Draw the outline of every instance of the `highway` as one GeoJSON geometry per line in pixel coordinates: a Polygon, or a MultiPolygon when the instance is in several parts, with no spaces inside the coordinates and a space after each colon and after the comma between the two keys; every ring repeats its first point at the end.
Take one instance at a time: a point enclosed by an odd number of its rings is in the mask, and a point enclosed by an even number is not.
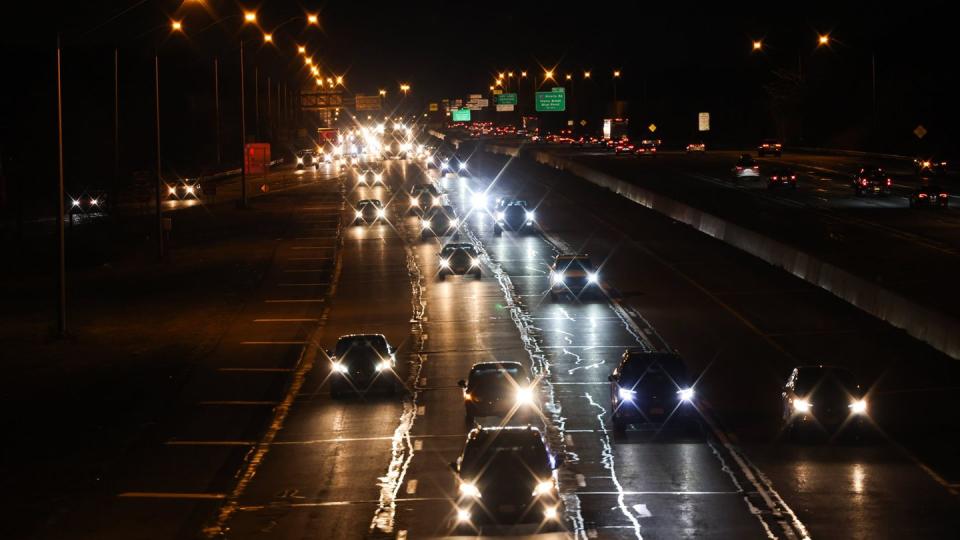
{"type": "Polygon", "coordinates": [[[194,373],[179,399],[179,413],[128,459],[109,501],[94,500],[65,521],[82,538],[222,537],[227,538],[425,538],[450,534],[457,488],[448,464],[460,454],[467,431],[461,389],[456,385],[475,361],[519,360],[542,376],[543,431],[564,462],[558,472],[564,509],[558,532],[536,524],[515,529],[487,528],[476,532],[495,536],[603,538],[811,538],[951,537],[958,526],[956,447],[936,432],[957,425],[950,398],[959,369],[954,362],[817,289],[692,230],[544,168],[475,153],[467,175],[444,180],[466,224],[461,237],[481,250],[483,277],[437,279],[439,239],[420,240],[418,219],[406,212],[409,185],[437,178],[437,171],[406,160],[368,165],[384,172],[386,187],[357,185],[357,172],[316,174],[312,185],[263,196],[258,203],[288,208],[298,223],[280,240],[267,278],[206,363],[194,373]],[[792,366],[822,362],[847,365],[869,382],[878,431],[861,439],[793,443],[779,435],[779,392],[792,366]],[[698,430],[674,429],[613,434],[608,377],[625,347],[678,351],[697,379],[698,430]],[[382,332],[398,350],[398,374],[410,391],[402,396],[331,399],[329,392],[330,363],[324,353],[341,334],[382,332]],[[557,252],[588,252],[600,265],[606,298],[552,301],[547,294],[547,267],[557,252]],[[483,191],[490,201],[502,195],[521,196],[535,204],[539,233],[493,235],[489,212],[471,209],[472,193],[483,191]],[[351,226],[353,204],[368,197],[387,201],[388,223],[351,226]]]}

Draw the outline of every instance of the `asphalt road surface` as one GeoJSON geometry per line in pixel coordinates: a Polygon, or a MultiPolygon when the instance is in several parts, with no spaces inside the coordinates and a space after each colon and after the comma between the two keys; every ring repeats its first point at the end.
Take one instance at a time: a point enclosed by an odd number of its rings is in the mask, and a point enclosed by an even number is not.
{"type": "Polygon", "coordinates": [[[953,460],[928,449],[955,425],[951,416],[928,423],[922,415],[948,403],[958,371],[953,362],[813,287],[665,218],[539,168],[479,158],[469,177],[446,179],[451,199],[467,222],[460,238],[482,251],[483,277],[437,279],[439,239],[420,240],[418,218],[407,214],[405,187],[437,176],[436,170],[401,161],[368,165],[384,172],[386,187],[358,186],[356,170],[300,195],[277,199],[299,215],[299,224],[280,243],[270,278],[184,393],[182,421],[132,461],[114,500],[94,516],[82,516],[69,536],[96,538],[424,538],[450,533],[457,487],[448,465],[459,455],[467,430],[459,381],[475,362],[494,359],[522,361],[542,377],[543,428],[552,447],[565,459],[559,473],[563,510],[559,534],[540,526],[478,531],[490,535],[595,538],[954,538],[959,521],[953,460]],[[876,436],[848,441],[790,442],[779,437],[779,391],[793,365],[826,361],[851,366],[875,385],[878,422],[890,420],[891,432],[930,437],[930,444],[908,445],[881,425],[876,436]],[[608,376],[626,346],[679,351],[698,378],[696,399],[700,428],[612,433],[608,376]],[[327,386],[330,364],[324,353],[343,333],[382,332],[398,350],[398,375],[410,389],[405,395],[332,399],[327,386]],[[598,262],[609,297],[553,300],[547,294],[547,266],[558,251],[588,252],[598,262]],[[535,204],[540,233],[494,237],[489,212],[471,209],[472,193],[483,191],[492,199],[501,195],[521,195],[535,204]],[[387,201],[388,223],[351,226],[353,204],[368,197],[387,201]]]}

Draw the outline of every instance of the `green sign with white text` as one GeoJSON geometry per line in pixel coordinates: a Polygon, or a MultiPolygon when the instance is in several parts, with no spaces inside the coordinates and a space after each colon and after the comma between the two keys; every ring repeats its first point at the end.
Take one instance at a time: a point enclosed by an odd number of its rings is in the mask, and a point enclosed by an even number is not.
{"type": "Polygon", "coordinates": [[[566,96],[564,92],[536,92],[536,102],[535,100],[536,111],[541,112],[560,112],[565,111],[565,100],[566,96]]]}
{"type": "Polygon", "coordinates": [[[471,122],[471,113],[470,109],[463,108],[452,111],[452,120],[455,122],[471,122]]]}
{"type": "Polygon", "coordinates": [[[518,94],[514,93],[503,93],[495,96],[495,104],[512,105],[516,105],[518,102],[518,94]]]}

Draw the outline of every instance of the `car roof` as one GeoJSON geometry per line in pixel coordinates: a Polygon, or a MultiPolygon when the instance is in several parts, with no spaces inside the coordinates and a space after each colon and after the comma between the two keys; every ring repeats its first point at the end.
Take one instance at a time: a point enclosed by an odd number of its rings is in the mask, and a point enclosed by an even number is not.
{"type": "Polygon", "coordinates": [[[510,445],[518,443],[527,442],[537,439],[543,443],[543,436],[538,427],[528,426],[479,427],[471,430],[467,437],[468,443],[475,441],[496,441],[498,445],[510,445]]]}
{"type": "Polygon", "coordinates": [[[584,260],[590,260],[589,255],[585,254],[561,254],[556,257],[557,262],[565,261],[584,260]]]}
{"type": "Polygon", "coordinates": [[[371,204],[377,206],[382,205],[382,202],[378,199],[364,199],[359,201],[358,202],[358,206],[371,205],[371,204]]]}
{"type": "Polygon", "coordinates": [[[473,245],[469,243],[450,243],[443,246],[442,251],[451,251],[455,250],[460,249],[468,251],[476,251],[473,245]]]}
{"type": "Polygon", "coordinates": [[[489,361],[487,362],[480,362],[476,363],[471,367],[471,371],[492,370],[497,370],[507,368],[516,368],[520,370],[524,370],[523,364],[515,361],[489,361]]]}
{"type": "Polygon", "coordinates": [[[338,341],[345,340],[355,340],[375,338],[381,338],[386,339],[384,335],[379,333],[375,334],[361,334],[349,334],[341,335],[338,339],[338,341]]]}

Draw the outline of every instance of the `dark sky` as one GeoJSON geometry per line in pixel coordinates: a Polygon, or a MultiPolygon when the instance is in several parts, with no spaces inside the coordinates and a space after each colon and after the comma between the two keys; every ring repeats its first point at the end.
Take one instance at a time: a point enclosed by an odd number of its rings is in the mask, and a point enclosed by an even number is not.
{"type": "MultiPolygon", "coordinates": [[[[781,132],[793,143],[896,149],[905,153],[917,151],[912,129],[921,122],[931,133],[922,143],[954,149],[957,131],[954,22],[947,2],[915,2],[893,9],[877,3],[775,3],[534,2],[346,1],[304,2],[272,0],[258,6],[261,27],[270,29],[308,10],[320,14],[322,29],[307,28],[297,19],[277,31],[277,47],[247,46],[248,69],[257,66],[260,76],[292,86],[306,79],[293,45],[306,42],[319,62],[332,72],[345,75],[349,91],[370,94],[383,87],[395,96],[400,81],[412,84],[411,102],[420,104],[475,92],[486,93],[497,71],[556,67],[558,75],[591,71],[592,80],[573,82],[571,99],[587,102],[575,112],[596,126],[612,97],[611,70],[622,69],[617,97],[628,102],[632,126],[657,122],[665,139],[678,144],[691,136],[697,111],[711,111],[716,127],[711,134],[717,143],[737,144],[781,132]],[[802,88],[786,113],[773,111],[768,87],[782,73],[793,73],[801,64],[802,88]],[[876,63],[877,119],[873,115],[871,70],[876,63]],[[829,31],[831,47],[817,49],[816,36],[829,31]],[[766,51],[752,55],[750,41],[762,37],[766,51]],[[783,115],[796,115],[784,128],[783,115]]],[[[85,173],[112,163],[112,48],[120,48],[122,159],[125,171],[149,167],[153,154],[152,49],[159,46],[165,147],[172,165],[212,167],[213,59],[221,61],[222,136],[239,142],[237,122],[239,74],[238,45],[241,38],[256,42],[257,30],[241,30],[238,18],[208,29],[214,19],[233,16],[254,5],[225,0],[175,2],[122,0],[55,4],[19,2],[4,8],[5,30],[0,39],[5,67],[1,94],[6,109],[0,123],[5,164],[12,156],[23,161],[27,153],[51,157],[47,149],[55,140],[53,48],[58,30],[63,35],[67,163],[85,173]],[[169,17],[182,18],[188,36],[167,37],[169,17]]]]}

